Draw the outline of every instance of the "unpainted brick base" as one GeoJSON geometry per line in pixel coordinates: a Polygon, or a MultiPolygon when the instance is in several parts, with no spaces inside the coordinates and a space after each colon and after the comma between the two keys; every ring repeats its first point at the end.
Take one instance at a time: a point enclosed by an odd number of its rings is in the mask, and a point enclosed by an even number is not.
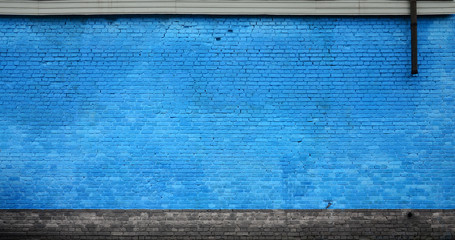
{"type": "Polygon", "coordinates": [[[455,210],[0,210],[0,239],[455,239],[455,210]]]}

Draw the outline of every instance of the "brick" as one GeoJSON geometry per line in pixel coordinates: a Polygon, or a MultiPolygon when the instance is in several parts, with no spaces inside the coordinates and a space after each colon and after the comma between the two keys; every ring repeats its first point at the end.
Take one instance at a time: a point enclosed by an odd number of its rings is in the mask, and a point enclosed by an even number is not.
{"type": "Polygon", "coordinates": [[[0,20],[0,209],[324,209],[331,203],[329,209],[449,209],[455,208],[454,120],[455,16],[419,16],[419,75],[410,76],[410,45],[409,18],[402,17],[167,16],[71,17],[6,17],[0,20]]]}

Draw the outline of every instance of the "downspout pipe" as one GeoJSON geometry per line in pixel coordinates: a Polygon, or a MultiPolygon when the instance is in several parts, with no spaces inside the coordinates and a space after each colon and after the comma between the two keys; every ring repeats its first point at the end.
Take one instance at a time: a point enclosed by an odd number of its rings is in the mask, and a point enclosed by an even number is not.
{"type": "Polygon", "coordinates": [[[412,67],[411,74],[418,74],[418,62],[417,35],[417,1],[415,0],[410,0],[410,6],[411,26],[411,57],[412,67]]]}

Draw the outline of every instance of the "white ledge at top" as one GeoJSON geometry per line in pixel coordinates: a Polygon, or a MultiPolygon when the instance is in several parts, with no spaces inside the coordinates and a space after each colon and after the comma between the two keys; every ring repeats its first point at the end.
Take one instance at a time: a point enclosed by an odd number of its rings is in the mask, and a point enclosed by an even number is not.
{"type": "MultiPolygon", "coordinates": [[[[90,15],[135,14],[196,14],[219,15],[410,15],[409,1],[395,0],[304,0],[297,1],[281,0],[78,0],[0,0],[0,15],[90,15]]],[[[455,1],[417,1],[418,15],[432,15],[455,14],[455,1]]]]}

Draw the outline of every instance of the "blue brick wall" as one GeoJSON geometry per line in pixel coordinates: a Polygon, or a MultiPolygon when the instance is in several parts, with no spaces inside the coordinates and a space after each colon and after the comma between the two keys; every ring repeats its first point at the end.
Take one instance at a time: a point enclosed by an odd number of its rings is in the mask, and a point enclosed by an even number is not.
{"type": "Polygon", "coordinates": [[[301,209],[324,208],[331,202],[331,208],[455,208],[455,16],[419,17],[419,76],[410,76],[410,23],[408,17],[229,17],[179,16],[120,16],[116,17],[2,17],[0,23],[0,208],[135,208],[158,209],[301,209]]]}

